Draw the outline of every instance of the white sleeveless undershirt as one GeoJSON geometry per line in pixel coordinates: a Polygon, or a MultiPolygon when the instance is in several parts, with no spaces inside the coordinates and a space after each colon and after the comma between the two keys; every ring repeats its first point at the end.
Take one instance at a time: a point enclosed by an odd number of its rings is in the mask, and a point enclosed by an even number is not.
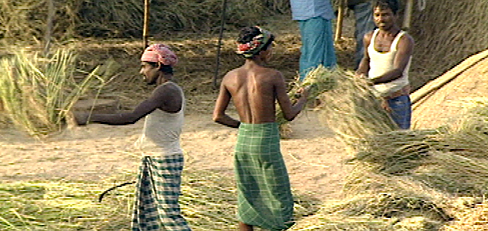
{"type": "MultiPolygon", "coordinates": [[[[370,43],[368,47],[368,54],[370,58],[370,69],[368,73],[368,79],[374,79],[380,76],[393,69],[394,69],[394,59],[397,52],[397,45],[400,39],[405,33],[404,31],[400,31],[394,39],[388,52],[380,52],[376,51],[374,44],[377,35],[380,29],[376,29],[373,33],[370,43]]],[[[392,81],[387,83],[377,84],[373,86],[373,89],[377,91],[382,97],[388,96],[397,91],[410,84],[408,74],[410,66],[411,60],[411,56],[409,61],[401,77],[392,81]]]]}
{"type": "MultiPolygon", "coordinates": [[[[182,109],[176,113],[168,113],[158,108],[146,116],[142,134],[135,144],[136,148],[140,149],[145,155],[170,155],[183,153],[180,144],[180,136],[184,121],[184,116],[185,98],[182,89],[178,87],[181,93],[182,101],[182,109]]],[[[169,82],[164,84],[174,84],[169,82]]]]}

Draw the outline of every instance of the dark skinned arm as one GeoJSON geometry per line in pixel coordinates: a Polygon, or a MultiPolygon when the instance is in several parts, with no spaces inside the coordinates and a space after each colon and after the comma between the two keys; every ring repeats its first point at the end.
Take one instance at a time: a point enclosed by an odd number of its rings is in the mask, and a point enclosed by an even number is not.
{"type": "Polygon", "coordinates": [[[225,85],[225,76],[224,79],[221,84],[219,93],[214,110],[213,115],[213,121],[226,126],[234,128],[238,128],[241,122],[231,117],[225,113],[226,110],[230,102],[232,96],[228,90],[225,85]]]}
{"type": "Polygon", "coordinates": [[[108,114],[93,114],[91,115],[87,113],[74,113],[75,119],[79,125],[85,125],[89,123],[97,123],[111,125],[122,125],[133,124],[150,113],[158,108],[163,108],[166,100],[171,100],[170,93],[166,87],[160,86],[154,91],[150,97],[142,102],[131,112],[126,113],[108,114]]]}
{"type": "Polygon", "coordinates": [[[362,60],[361,60],[357,70],[356,71],[356,76],[364,77],[364,79],[367,75],[369,71],[369,64],[370,58],[367,50],[370,44],[373,32],[370,32],[364,35],[363,42],[364,52],[362,60]]]}
{"type": "Polygon", "coordinates": [[[309,93],[308,89],[300,89],[300,97],[295,104],[292,104],[290,99],[286,91],[287,89],[286,84],[284,78],[279,71],[275,79],[275,92],[278,103],[282,109],[283,115],[286,120],[291,121],[301,112],[306,104],[309,93]]]}

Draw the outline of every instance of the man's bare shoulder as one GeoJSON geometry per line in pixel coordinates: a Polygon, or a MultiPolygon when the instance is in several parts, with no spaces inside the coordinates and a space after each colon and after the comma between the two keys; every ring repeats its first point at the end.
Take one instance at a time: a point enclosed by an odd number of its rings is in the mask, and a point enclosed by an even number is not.
{"type": "Polygon", "coordinates": [[[371,31],[370,31],[365,34],[363,38],[364,40],[369,42],[370,41],[371,41],[374,31],[375,30],[371,31]]]}
{"type": "Polygon", "coordinates": [[[409,33],[405,32],[400,40],[400,41],[404,40],[403,41],[414,44],[414,40],[412,36],[409,33]]]}
{"type": "Polygon", "coordinates": [[[225,81],[229,81],[229,79],[232,79],[237,77],[239,72],[239,68],[234,68],[236,69],[233,69],[227,72],[224,76],[222,80],[223,82],[225,81]]]}

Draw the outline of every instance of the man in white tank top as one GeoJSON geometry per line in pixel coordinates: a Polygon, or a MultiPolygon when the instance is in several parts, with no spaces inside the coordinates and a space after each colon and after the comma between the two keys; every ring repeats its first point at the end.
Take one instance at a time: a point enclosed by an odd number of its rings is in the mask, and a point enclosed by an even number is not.
{"type": "Polygon", "coordinates": [[[414,46],[414,42],[411,36],[400,29],[396,22],[397,18],[398,2],[394,0],[375,0],[373,3],[373,18],[378,29],[368,33],[364,36],[364,40],[365,53],[356,72],[358,76],[364,77],[369,79],[373,88],[383,99],[383,108],[389,112],[392,118],[401,129],[409,129],[411,118],[411,104],[409,96],[409,82],[408,73],[414,46]]]}
{"type": "Polygon", "coordinates": [[[148,84],[157,86],[150,96],[139,104],[132,112],[115,114],[88,114],[78,113],[74,115],[76,122],[80,125],[85,125],[90,122],[112,125],[123,125],[132,124],[145,117],[145,122],[142,134],[136,145],[144,154],[139,172],[132,225],[132,231],[166,230],[171,231],[191,231],[186,221],[181,215],[178,199],[180,194],[181,176],[183,168],[183,153],[180,147],[180,135],[183,124],[183,114],[185,98],[182,90],[176,83],[172,82],[173,74],[173,67],[178,61],[177,56],[165,44],[153,44],[146,49],[141,58],[141,73],[148,84]]]}

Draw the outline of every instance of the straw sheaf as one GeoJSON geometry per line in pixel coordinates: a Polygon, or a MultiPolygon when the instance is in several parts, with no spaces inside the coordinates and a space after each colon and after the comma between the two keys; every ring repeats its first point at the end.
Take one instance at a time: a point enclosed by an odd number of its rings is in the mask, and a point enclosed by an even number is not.
{"type": "MultiPolygon", "coordinates": [[[[335,75],[340,73],[336,70],[331,70],[326,68],[322,64],[310,71],[309,71],[303,81],[300,81],[297,76],[291,84],[291,88],[288,92],[288,96],[293,100],[291,101],[295,101],[301,96],[297,93],[301,89],[308,89],[309,95],[307,101],[311,101],[316,100],[319,95],[332,89],[335,88],[336,82],[334,74],[335,75]]],[[[286,120],[283,115],[283,112],[279,106],[277,106],[276,115],[277,123],[279,124],[283,135],[283,133],[287,127],[286,125],[289,121],[286,120]]]]}
{"type": "Polygon", "coordinates": [[[323,93],[319,96],[321,103],[320,107],[318,108],[321,112],[321,117],[324,122],[330,128],[337,134],[338,138],[347,144],[352,144],[357,142],[372,135],[397,130],[397,126],[386,111],[382,109],[380,100],[371,88],[366,80],[354,76],[353,72],[337,69],[334,74],[335,82],[335,87],[331,90],[323,93]]]}

